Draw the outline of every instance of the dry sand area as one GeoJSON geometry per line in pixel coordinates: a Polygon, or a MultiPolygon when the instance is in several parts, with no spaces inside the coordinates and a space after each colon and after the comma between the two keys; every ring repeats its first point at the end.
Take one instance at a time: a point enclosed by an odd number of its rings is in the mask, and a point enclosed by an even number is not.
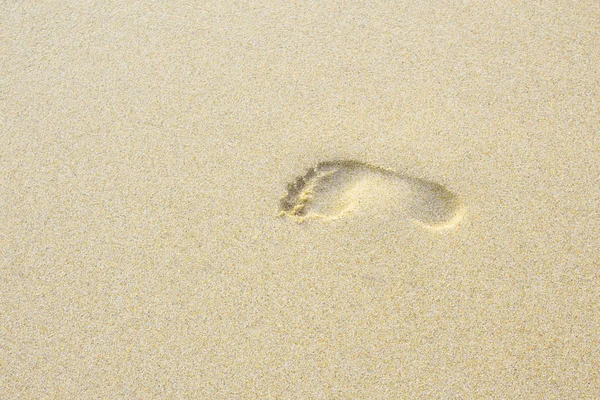
{"type": "Polygon", "coordinates": [[[596,1],[236,1],[4,1],[0,10],[0,399],[600,399],[600,3],[596,1]]]}

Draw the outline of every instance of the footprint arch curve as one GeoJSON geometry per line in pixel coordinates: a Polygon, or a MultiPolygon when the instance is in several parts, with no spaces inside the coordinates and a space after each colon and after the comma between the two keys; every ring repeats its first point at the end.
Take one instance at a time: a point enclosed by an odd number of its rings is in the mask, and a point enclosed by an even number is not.
{"type": "Polygon", "coordinates": [[[410,220],[424,227],[434,229],[442,229],[454,226],[462,218],[462,208],[460,198],[441,184],[384,168],[353,160],[322,161],[288,184],[286,195],[280,200],[280,215],[290,217],[299,222],[312,218],[335,219],[352,212],[364,198],[370,197],[371,205],[374,201],[386,202],[385,197],[399,192],[399,203],[410,220]]]}

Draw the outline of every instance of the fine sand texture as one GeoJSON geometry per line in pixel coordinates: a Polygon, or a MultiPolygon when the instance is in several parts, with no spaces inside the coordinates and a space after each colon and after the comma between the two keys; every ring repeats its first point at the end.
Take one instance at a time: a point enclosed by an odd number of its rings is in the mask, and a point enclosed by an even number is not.
{"type": "Polygon", "coordinates": [[[0,15],[0,399],[600,399],[600,51],[598,45],[600,5],[597,1],[309,1],[133,1],[1,1],[0,15]]]}

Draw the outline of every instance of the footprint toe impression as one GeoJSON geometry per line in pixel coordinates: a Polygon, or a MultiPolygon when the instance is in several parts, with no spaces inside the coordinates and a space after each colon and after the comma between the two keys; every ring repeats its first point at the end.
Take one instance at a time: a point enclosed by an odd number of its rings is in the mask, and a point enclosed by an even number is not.
{"type": "MultiPolygon", "coordinates": [[[[356,161],[341,160],[322,162],[310,169],[288,186],[287,194],[280,202],[281,215],[287,215],[301,221],[311,218],[335,219],[347,214],[360,205],[369,204],[374,205],[373,201],[385,202],[388,195],[403,193],[399,201],[409,219],[428,228],[442,228],[454,226],[460,219],[460,202],[458,197],[440,184],[356,161]],[[365,203],[365,198],[371,201],[365,203]]],[[[389,202],[397,207],[398,202],[389,202]]]]}

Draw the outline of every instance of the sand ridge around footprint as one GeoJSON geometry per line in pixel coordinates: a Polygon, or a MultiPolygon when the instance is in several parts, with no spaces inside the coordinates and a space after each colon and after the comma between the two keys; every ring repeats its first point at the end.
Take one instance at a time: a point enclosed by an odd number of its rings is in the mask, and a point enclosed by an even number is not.
{"type": "Polygon", "coordinates": [[[438,229],[454,226],[460,219],[462,214],[460,201],[457,195],[437,183],[399,173],[391,170],[352,160],[322,161],[288,185],[287,195],[280,202],[280,215],[293,217],[299,222],[312,218],[335,219],[348,214],[358,207],[378,208],[387,204],[401,208],[408,218],[419,225],[429,228],[438,229]],[[389,200],[396,196],[396,202],[389,200]]]}

